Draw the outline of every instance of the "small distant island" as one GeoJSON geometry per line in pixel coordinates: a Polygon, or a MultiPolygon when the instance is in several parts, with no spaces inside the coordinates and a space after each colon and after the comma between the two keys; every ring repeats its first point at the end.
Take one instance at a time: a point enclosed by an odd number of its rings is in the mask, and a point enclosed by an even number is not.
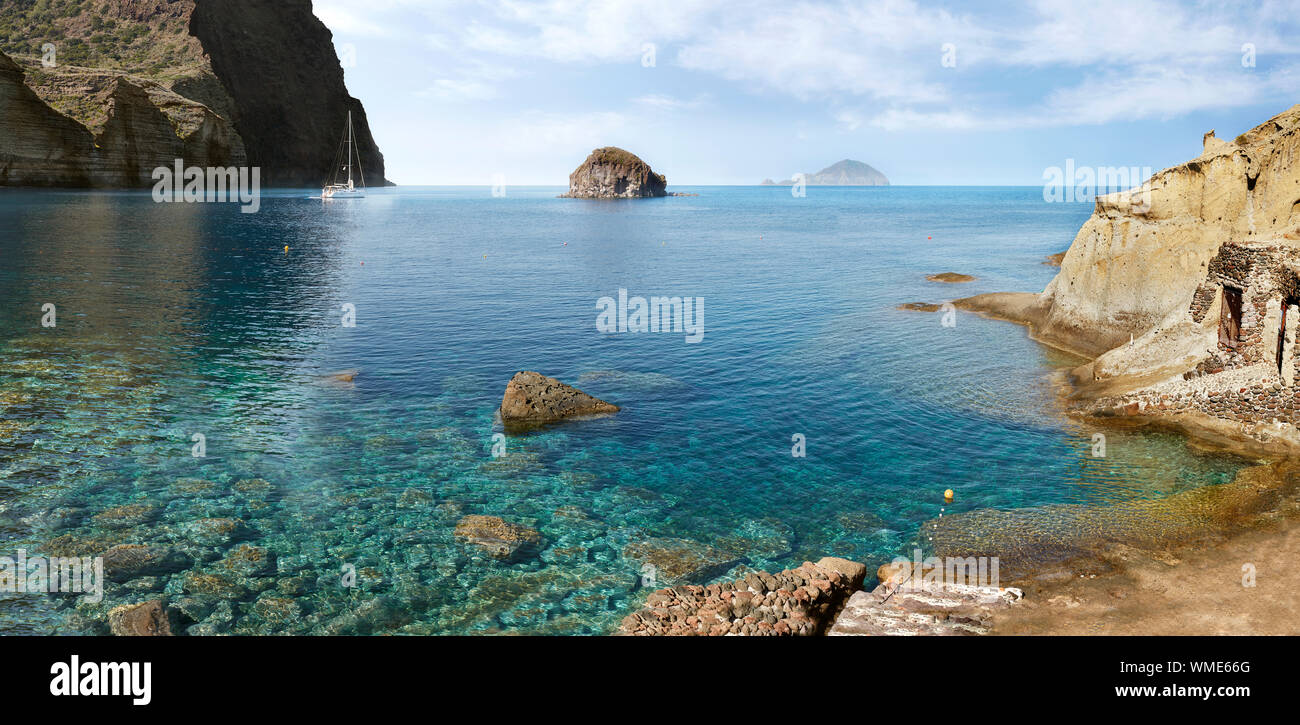
{"type": "Polygon", "coordinates": [[[561,197],[568,198],[605,199],[626,198],[647,198],[668,196],[665,176],[654,172],[649,165],[633,153],[617,147],[603,147],[593,151],[587,158],[570,176],[568,192],[561,197]]]}
{"type": "MultiPolygon", "coordinates": [[[[804,184],[816,186],[889,186],[890,182],[884,174],[866,163],[849,159],[845,159],[825,168],[818,172],[805,174],[804,184]]],[[[793,186],[795,182],[792,178],[776,183],[769,178],[762,181],[761,185],[793,186]]]]}

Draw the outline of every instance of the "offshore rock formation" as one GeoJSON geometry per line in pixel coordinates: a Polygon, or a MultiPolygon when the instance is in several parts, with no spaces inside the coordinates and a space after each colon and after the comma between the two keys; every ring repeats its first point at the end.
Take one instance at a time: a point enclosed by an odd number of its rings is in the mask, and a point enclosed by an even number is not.
{"type": "Polygon", "coordinates": [[[569,190],[563,197],[572,198],[642,198],[667,196],[666,179],[663,175],[654,173],[650,166],[634,154],[616,147],[605,147],[594,150],[584,162],[570,175],[569,190]]]}
{"type": "MultiPolygon", "coordinates": [[[[890,182],[884,174],[865,163],[849,159],[845,159],[815,173],[804,174],[804,184],[811,186],[889,186],[890,182]]],[[[779,185],[790,186],[795,184],[795,179],[782,180],[779,185]]],[[[771,184],[770,180],[764,180],[763,185],[771,184]]]]}
{"type": "Polygon", "coordinates": [[[798,568],[777,573],[751,572],[743,579],[709,586],[687,585],[658,590],[647,597],[646,607],[626,617],[620,627],[619,634],[641,636],[727,635],[778,636],[810,636],[824,633],[848,597],[861,587],[867,569],[863,564],[827,556],[816,563],[806,562],[798,568]]]}
{"type": "Polygon", "coordinates": [[[618,413],[619,407],[589,395],[557,380],[531,371],[520,371],[514,376],[507,385],[500,408],[501,421],[508,429],[532,427],[560,421],[572,417],[618,413]]]}
{"type": "Polygon", "coordinates": [[[1296,106],[1229,142],[1206,133],[1199,158],[1160,172],[1137,189],[1097,197],[1095,210],[1063,258],[1060,272],[1041,294],[998,293],[959,300],[957,306],[1028,324],[1037,339],[1096,359],[1071,373],[1079,406],[1087,412],[1111,415],[1159,417],[1171,426],[1227,442],[1280,452],[1281,445],[1300,449],[1300,387],[1295,386],[1294,327],[1300,313],[1300,108],[1296,106]]]}
{"type": "Polygon", "coordinates": [[[0,13],[13,31],[0,37],[0,185],[137,188],[152,185],[152,169],[183,159],[186,166],[258,166],[263,185],[316,186],[328,173],[347,112],[352,110],[364,173],[370,186],[385,183],[383,158],[373,140],[360,102],[348,95],[329,31],[312,13],[310,0],[267,3],[250,0],[91,0],[81,3],[51,1],[43,11],[13,0],[0,0],[0,13]],[[49,66],[38,54],[47,40],[57,49],[49,66]]]}

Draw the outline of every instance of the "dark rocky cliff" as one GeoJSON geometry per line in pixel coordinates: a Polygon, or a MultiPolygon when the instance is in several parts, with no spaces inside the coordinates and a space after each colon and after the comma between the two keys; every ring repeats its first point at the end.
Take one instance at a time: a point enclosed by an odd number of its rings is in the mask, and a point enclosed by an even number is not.
{"type": "Polygon", "coordinates": [[[20,0],[0,0],[0,185],[86,187],[148,187],[153,168],[172,165],[178,157],[193,166],[260,166],[263,185],[315,187],[328,176],[348,111],[352,111],[365,179],[371,187],[385,183],[383,158],[372,137],[362,104],[348,94],[329,30],[313,15],[310,0],[48,0],[40,7],[20,0]],[[59,54],[56,67],[43,66],[39,53],[45,42],[54,42],[59,54]]]}
{"type": "Polygon", "coordinates": [[[375,187],[384,183],[384,159],[373,139],[362,103],[349,95],[344,83],[344,74],[332,42],[332,34],[312,13],[311,0],[198,0],[190,24],[191,33],[200,40],[211,60],[212,68],[234,102],[233,120],[253,162],[263,168],[263,183],[282,186],[319,185],[331,167],[348,111],[352,111],[356,136],[367,183],[375,187]]]}

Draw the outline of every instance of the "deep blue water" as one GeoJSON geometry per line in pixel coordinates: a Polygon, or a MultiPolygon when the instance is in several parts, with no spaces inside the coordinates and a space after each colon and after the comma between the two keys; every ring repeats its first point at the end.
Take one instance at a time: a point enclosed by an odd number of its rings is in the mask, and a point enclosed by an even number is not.
{"type": "Polygon", "coordinates": [[[153,204],[148,194],[4,191],[0,202],[0,552],[98,552],[114,544],[155,544],[180,552],[185,567],[115,582],[100,605],[72,598],[0,594],[0,628],[9,632],[101,632],[108,607],[165,595],[191,633],[608,632],[646,596],[627,544],[657,536],[720,549],[752,568],[777,569],[834,554],[876,565],[923,542],[919,524],[939,514],[944,488],[957,492],[949,512],[1152,497],[1230,479],[1240,463],[1193,453],[1174,435],[1109,432],[1107,458],[1091,457],[1091,433],[1059,414],[1050,376],[1077,360],[1031,341],[1021,327],[959,312],[955,328],[940,325],[940,315],[898,311],[900,302],[945,300],[989,291],[1042,289],[1057,271],[1042,260],[1067,247],[1092,206],[1045,203],[1035,188],[809,188],[806,199],[772,187],[699,187],[698,197],[602,202],[558,199],[556,188],[512,188],[500,199],[484,188],[375,189],[366,200],[323,204],[300,192],[273,192],[255,215],[219,204],[153,204]],[[494,414],[507,380],[524,368],[553,376],[624,407],[619,414],[506,439],[506,456],[493,459],[494,414]],[[597,299],[627,293],[704,298],[704,339],[688,345],[681,334],[603,334],[596,329],[597,299]],[[542,546],[513,563],[497,561],[452,536],[458,519],[484,513],[538,529],[542,546]],[[975,275],[976,283],[928,283],[924,276],[946,270],[975,275]],[[203,535],[209,518],[237,519],[234,531],[203,535]],[[241,566],[242,545],[266,550],[260,564],[241,566]],[[359,371],[351,386],[321,380],[339,370],[359,371]],[[45,303],[57,305],[57,328],[40,326],[45,303]],[[206,435],[206,458],[191,456],[193,433],[206,435]],[[339,584],[344,564],[360,572],[356,587],[339,584]],[[806,458],[791,456],[793,435],[806,437],[806,458]],[[356,327],[341,325],[344,303],[356,307],[356,327]]]}

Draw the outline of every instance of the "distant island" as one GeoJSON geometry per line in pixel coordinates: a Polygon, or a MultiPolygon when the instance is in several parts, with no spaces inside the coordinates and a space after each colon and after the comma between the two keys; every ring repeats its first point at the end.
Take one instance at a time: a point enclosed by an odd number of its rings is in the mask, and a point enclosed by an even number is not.
{"type": "MultiPolygon", "coordinates": [[[[891,183],[884,174],[866,163],[848,159],[844,159],[816,173],[805,174],[804,184],[818,186],[887,186],[891,183]]],[[[791,186],[795,184],[794,179],[787,179],[777,183],[768,178],[763,180],[762,185],[772,185],[791,186]]]]}

